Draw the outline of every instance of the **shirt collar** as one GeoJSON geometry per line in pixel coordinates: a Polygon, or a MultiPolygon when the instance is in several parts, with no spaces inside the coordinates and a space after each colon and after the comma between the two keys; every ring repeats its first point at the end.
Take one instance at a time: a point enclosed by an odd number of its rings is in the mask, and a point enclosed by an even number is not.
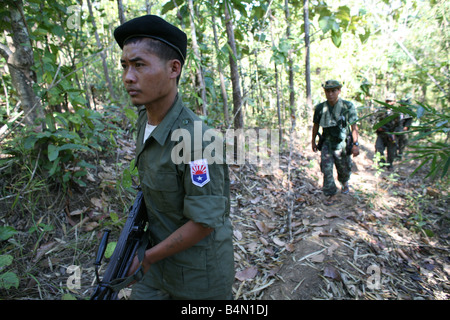
{"type": "MultiPolygon", "coordinates": [[[[177,93],[174,102],[165,116],[161,122],[153,131],[147,140],[154,139],[162,146],[165,142],[172,128],[174,123],[180,114],[183,107],[182,100],[177,93]]],[[[145,109],[145,107],[140,111],[145,112],[140,124],[138,125],[142,128],[141,133],[137,139],[137,153],[139,154],[144,148],[143,138],[146,124],[148,120],[145,109]]]]}
{"type": "Polygon", "coordinates": [[[169,110],[160,124],[156,128],[152,133],[152,137],[162,146],[165,142],[172,128],[174,123],[178,117],[181,111],[183,106],[182,101],[178,94],[177,95],[173,104],[169,110]]]}
{"type": "Polygon", "coordinates": [[[142,129],[140,130],[141,134],[138,135],[136,146],[136,157],[135,166],[137,168],[140,157],[140,155],[145,148],[145,144],[153,138],[159,145],[163,146],[172,128],[174,123],[178,117],[181,112],[183,107],[182,100],[177,93],[177,95],[173,104],[164,118],[160,124],[156,127],[148,138],[144,144],[143,139],[146,124],[148,120],[145,109],[145,108],[140,110],[146,114],[142,117],[143,119],[139,125],[142,129]]]}

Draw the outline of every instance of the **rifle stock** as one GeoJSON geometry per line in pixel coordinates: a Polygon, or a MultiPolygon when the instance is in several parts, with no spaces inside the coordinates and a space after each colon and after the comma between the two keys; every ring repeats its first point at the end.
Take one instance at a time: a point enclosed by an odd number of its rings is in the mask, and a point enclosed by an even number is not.
{"type": "Polygon", "coordinates": [[[105,230],[97,255],[96,260],[94,264],[96,268],[97,284],[96,288],[90,300],[117,300],[118,292],[117,286],[112,286],[112,281],[117,282],[126,278],[132,262],[140,246],[146,244],[145,237],[147,236],[145,232],[147,221],[147,216],[145,204],[142,191],[139,191],[133,204],[129,212],[127,220],[121,232],[116,246],[101,282],[98,275],[98,269],[106,247],[109,230],[105,230]]]}

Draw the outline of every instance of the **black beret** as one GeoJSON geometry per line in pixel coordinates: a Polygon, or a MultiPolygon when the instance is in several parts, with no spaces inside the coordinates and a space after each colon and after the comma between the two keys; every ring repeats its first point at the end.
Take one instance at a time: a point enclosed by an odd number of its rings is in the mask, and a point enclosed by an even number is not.
{"type": "Polygon", "coordinates": [[[175,49],[181,56],[184,62],[186,56],[187,42],[187,36],[183,31],[159,17],[154,15],[146,15],[128,21],[116,28],[114,32],[114,36],[121,49],[123,49],[124,43],[127,39],[134,37],[146,37],[158,40],[163,42],[175,49]]]}

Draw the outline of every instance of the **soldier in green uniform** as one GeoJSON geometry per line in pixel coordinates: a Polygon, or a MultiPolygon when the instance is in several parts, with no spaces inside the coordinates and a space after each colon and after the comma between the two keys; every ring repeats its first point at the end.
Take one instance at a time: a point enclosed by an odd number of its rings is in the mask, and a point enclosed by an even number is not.
{"type": "MultiPolygon", "coordinates": [[[[403,157],[404,150],[408,142],[408,137],[406,133],[409,129],[412,124],[413,120],[412,115],[405,113],[401,113],[399,117],[399,122],[395,130],[396,133],[403,133],[396,135],[397,143],[397,157],[401,160],[403,157]]],[[[407,107],[411,104],[411,98],[406,98],[399,101],[402,106],[407,107]]]]}
{"type": "Polygon", "coordinates": [[[312,149],[315,153],[319,148],[316,142],[316,137],[319,132],[319,128],[322,127],[322,136],[320,144],[321,158],[321,170],[323,174],[323,192],[326,197],[324,204],[331,205],[335,203],[337,190],[333,175],[333,170],[335,165],[338,175],[338,180],[342,186],[342,193],[349,193],[349,186],[348,182],[350,178],[352,164],[351,155],[355,156],[359,155],[358,130],[356,123],[357,117],[356,109],[351,102],[338,98],[341,91],[342,84],[335,80],[327,80],[323,86],[327,100],[315,106],[313,121],[312,138],[312,149]],[[347,149],[348,135],[352,136],[352,145],[347,149]]]}
{"type": "MultiPolygon", "coordinates": [[[[386,157],[388,170],[392,170],[397,151],[397,137],[393,134],[398,126],[399,124],[399,118],[393,119],[376,130],[377,137],[375,145],[375,149],[382,157],[384,154],[384,150],[387,149],[387,155],[386,157]]],[[[383,107],[377,112],[377,117],[376,121],[379,122],[393,114],[393,110],[383,107]]],[[[386,95],[385,102],[390,105],[394,105],[396,101],[395,94],[391,93],[386,95]]],[[[381,163],[386,163],[385,159],[381,158],[381,163]]]]}
{"type": "Polygon", "coordinates": [[[193,112],[184,106],[178,91],[178,81],[186,58],[187,38],[184,32],[157,16],[149,15],[128,21],[117,28],[113,34],[122,51],[123,82],[133,104],[138,106],[139,114],[137,128],[136,164],[148,214],[150,245],[141,261],[136,257],[128,275],[141,268],[144,273],[143,279],[133,285],[131,299],[231,299],[234,276],[234,262],[231,223],[229,217],[230,204],[228,167],[222,163],[210,163],[201,157],[205,144],[196,145],[192,143],[186,162],[179,163],[173,160],[173,150],[180,141],[173,141],[171,137],[176,130],[183,129],[190,133],[193,141],[195,124],[201,124],[201,135],[208,129],[193,112]]]}

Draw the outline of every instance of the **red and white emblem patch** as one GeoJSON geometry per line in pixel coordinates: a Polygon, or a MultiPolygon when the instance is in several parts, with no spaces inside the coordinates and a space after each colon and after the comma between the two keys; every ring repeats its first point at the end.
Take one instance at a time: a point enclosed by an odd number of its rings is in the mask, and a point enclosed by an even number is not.
{"type": "Polygon", "coordinates": [[[202,187],[207,183],[210,181],[209,171],[208,166],[207,160],[205,159],[198,159],[200,160],[195,160],[190,162],[191,178],[193,184],[197,186],[202,187]]]}

